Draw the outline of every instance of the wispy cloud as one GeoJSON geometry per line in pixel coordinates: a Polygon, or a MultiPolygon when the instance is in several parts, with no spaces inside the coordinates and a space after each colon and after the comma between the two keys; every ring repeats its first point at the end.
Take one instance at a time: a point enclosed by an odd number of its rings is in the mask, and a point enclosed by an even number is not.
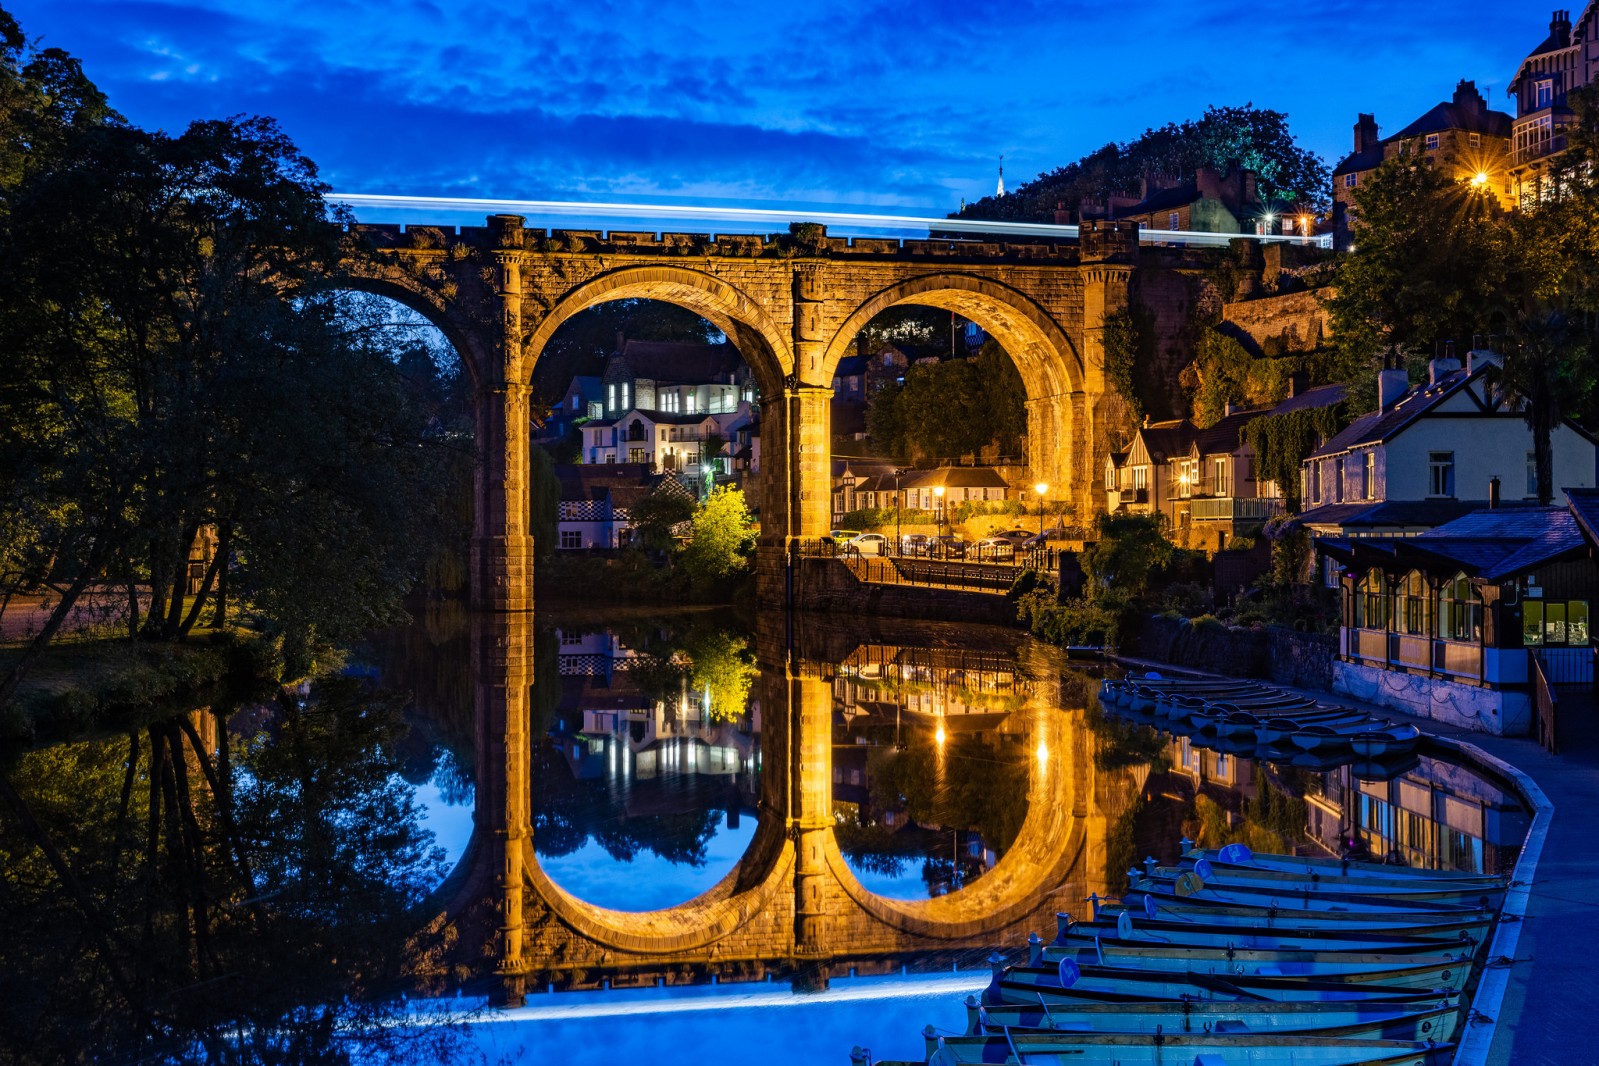
{"type": "Polygon", "coordinates": [[[1401,124],[1447,95],[1461,76],[1502,86],[1543,27],[1535,16],[1507,32],[1504,16],[1462,19],[1460,4],[1325,0],[1311,21],[1235,0],[1144,5],[1135,25],[1114,7],[1042,0],[819,0],[805,5],[755,5],[699,0],[606,0],[584,5],[537,2],[477,5],[407,0],[8,0],[27,31],[80,56],[120,110],[142,124],[177,129],[193,118],[239,113],[272,113],[338,186],[399,192],[522,196],[681,195],[943,207],[990,190],[996,155],[1004,151],[1012,182],[1060,165],[1108,141],[1198,114],[1208,104],[1254,103],[1286,111],[1303,140],[1328,157],[1342,153],[1355,112],[1376,110],[1383,122],[1401,124]]]}

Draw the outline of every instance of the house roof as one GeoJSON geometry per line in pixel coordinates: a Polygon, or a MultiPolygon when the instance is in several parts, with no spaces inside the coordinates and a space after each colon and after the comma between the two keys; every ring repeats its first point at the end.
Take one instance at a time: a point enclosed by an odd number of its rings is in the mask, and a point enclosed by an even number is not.
{"type": "Polygon", "coordinates": [[[1382,163],[1384,158],[1383,141],[1361,151],[1348,154],[1332,171],[1334,177],[1351,172],[1362,172],[1374,169],[1382,163]]]}
{"type": "Polygon", "coordinates": [[[1386,140],[1391,140],[1456,129],[1507,138],[1511,135],[1513,120],[1509,114],[1486,108],[1462,107],[1451,101],[1444,101],[1436,105],[1420,117],[1386,140]]]}
{"type": "Polygon", "coordinates": [[[1463,369],[1443,375],[1436,385],[1424,383],[1414,386],[1388,409],[1364,414],[1327,441],[1308,458],[1316,458],[1334,455],[1358,447],[1388,440],[1443,402],[1468,383],[1486,373],[1486,364],[1473,372],[1463,369]]]}
{"type": "Polygon", "coordinates": [[[835,370],[834,378],[859,375],[864,373],[871,361],[871,356],[863,354],[842,357],[835,370]]]}
{"type": "Polygon", "coordinates": [[[1476,510],[1410,539],[1325,539],[1318,543],[1328,555],[1359,567],[1384,566],[1393,569],[1418,567],[1436,572],[1459,571],[1488,582],[1501,582],[1586,550],[1588,543],[1573,511],[1564,507],[1531,506],[1476,510]]]}
{"type": "Polygon", "coordinates": [[[1330,384],[1305,389],[1283,400],[1266,413],[1273,415],[1278,415],[1300,410],[1326,407],[1342,401],[1347,393],[1347,387],[1343,384],[1330,384]]]}
{"type": "Polygon", "coordinates": [[[613,354],[607,363],[605,379],[613,381],[623,378],[643,379],[672,383],[694,383],[727,382],[729,375],[738,376],[745,367],[742,356],[731,343],[711,344],[626,340],[619,352],[613,354]]]}
{"type": "Polygon", "coordinates": [[[1431,528],[1443,525],[1489,505],[1485,500],[1428,499],[1427,500],[1363,501],[1329,504],[1307,510],[1296,516],[1296,521],[1305,525],[1335,525],[1345,529],[1362,530],[1384,528],[1431,528]]]}
{"type": "Polygon", "coordinates": [[[1189,181],[1170,188],[1158,190],[1150,194],[1137,204],[1122,209],[1116,213],[1123,217],[1161,210],[1169,210],[1194,203],[1202,198],[1197,182],[1189,181]]]}
{"type": "Polygon", "coordinates": [[[622,496],[642,496],[651,490],[657,478],[647,463],[618,463],[614,464],[558,464],[553,468],[561,490],[561,500],[568,502],[611,499],[615,504],[623,504],[622,496]]]}
{"type": "Polygon", "coordinates": [[[927,488],[942,485],[947,488],[1008,488],[1008,483],[991,467],[941,467],[930,470],[909,472],[901,478],[901,487],[906,488],[927,488]]]}

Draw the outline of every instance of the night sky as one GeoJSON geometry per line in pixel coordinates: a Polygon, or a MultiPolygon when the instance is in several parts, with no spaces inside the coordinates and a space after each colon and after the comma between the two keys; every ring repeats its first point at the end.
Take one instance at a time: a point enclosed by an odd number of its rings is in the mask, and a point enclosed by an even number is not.
{"type": "Polygon", "coordinates": [[[32,36],[76,54],[119,111],[138,124],[176,131],[195,118],[254,113],[275,115],[338,191],[554,199],[875,206],[878,210],[943,211],[992,191],[1000,153],[1010,186],[1151,126],[1198,116],[1205,106],[1250,103],[1287,112],[1303,143],[1333,164],[1346,150],[1357,111],[1373,111],[1388,134],[1450,95],[1458,78],[1475,79],[1495,108],[1511,110],[1503,91],[1521,58],[1546,36],[1550,6],[1406,0],[1326,0],[1318,5],[1152,0],[1137,4],[965,0],[809,0],[799,3],[680,0],[472,3],[456,0],[0,0],[32,36]]]}

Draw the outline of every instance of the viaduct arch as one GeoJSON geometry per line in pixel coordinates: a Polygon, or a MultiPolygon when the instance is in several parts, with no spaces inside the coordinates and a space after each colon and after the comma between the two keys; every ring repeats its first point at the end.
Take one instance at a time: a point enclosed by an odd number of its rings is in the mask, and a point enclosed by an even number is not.
{"type": "Polygon", "coordinates": [[[806,983],[825,982],[829,974],[894,972],[909,958],[941,959],[1001,942],[1020,946],[1029,932],[1050,933],[1057,910],[1076,910],[1090,891],[1105,892],[1110,878],[1107,849],[1114,797],[1130,794],[1118,773],[1097,770],[1085,708],[1063,708],[1058,662],[1041,652],[1019,665],[1031,685],[1023,715],[1029,759],[1027,813],[1015,842],[996,866],[971,886],[943,897],[914,902],[879,898],[855,879],[838,847],[832,799],[833,677],[838,655],[785,654],[786,637],[774,625],[757,634],[762,716],[762,767],[759,828],[739,865],[698,898],[664,910],[634,914],[597,907],[569,894],[540,869],[531,836],[527,717],[533,625],[527,613],[477,614],[473,632],[475,710],[479,765],[473,840],[444,891],[436,927],[449,929],[455,973],[496,977],[503,997],[514,1004],[533,988],[643,985],[704,979],[751,980],[776,975],[806,983]]]}
{"type": "Polygon", "coordinates": [[[783,599],[786,556],[802,542],[826,536],[831,518],[829,419],[832,373],[860,328],[879,310],[902,303],[931,304],[969,317],[998,337],[1017,363],[1027,390],[1029,457],[1034,479],[1049,482],[1084,515],[1103,508],[1096,486],[1118,415],[1104,375],[1104,318],[1126,304],[1138,253],[1136,223],[1084,223],[1079,242],[994,242],[828,238],[823,232],[782,237],[555,231],[527,228],[520,216],[494,215],[482,227],[352,226],[348,261],[350,285],[394,298],[437,324],[459,351],[474,384],[479,465],[475,486],[472,581],[476,606],[496,612],[530,611],[533,607],[528,482],[530,383],[540,353],[560,324],[582,309],[610,300],[645,296],[694,310],[726,333],[750,364],[762,388],[762,534],[758,576],[764,599],[783,599]]]}

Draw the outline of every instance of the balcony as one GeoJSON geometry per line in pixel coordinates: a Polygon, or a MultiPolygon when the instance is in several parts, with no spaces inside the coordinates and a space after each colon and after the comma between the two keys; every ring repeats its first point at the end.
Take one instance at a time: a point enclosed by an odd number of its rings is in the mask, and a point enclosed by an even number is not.
{"type": "Polygon", "coordinates": [[[1512,154],[1512,166],[1525,165],[1538,159],[1557,154],[1566,150],[1568,146],[1568,139],[1565,133],[1561,133],[1556,136],[1515,149],[1512,154]]]}
{"type": "Polygon", "coordinates": [[[1249,497],[1218,497],[1206,498],[1194,497],[1192,501],[1191,513],[1193,521],[1264,521],[1283,513],[1284,505],[1282,499],[1249,497]]]}

